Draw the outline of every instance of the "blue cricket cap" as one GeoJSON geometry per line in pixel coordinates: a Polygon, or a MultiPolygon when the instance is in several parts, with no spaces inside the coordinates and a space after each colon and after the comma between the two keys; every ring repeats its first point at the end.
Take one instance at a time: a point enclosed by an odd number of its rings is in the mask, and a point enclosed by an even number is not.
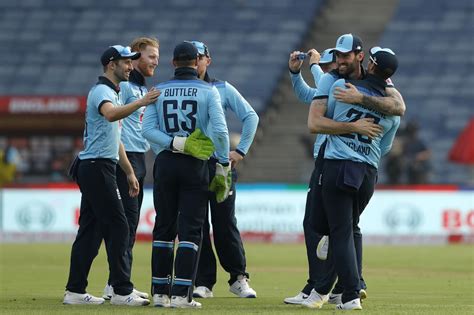
{"type": "Polygon", "coordinates": [[[374,46],[370,50],[369,60],[375,64],[377,68],[386,73],[392,75],[395,73],[398,67],[398,60],[395,54],[391,49],[387,48],[382,48],[378,46],[374,46]]]}
{"type": "Polygon", "coordinates": [[[323,51],[320,58],[319,64],[324,64],[331,63],[335,61],[335,57],[332,51],[332,49],[327,49],[323,51]]]}
{"type": "Polygon", "coordinates": [[[192,60],[197,59],[198,54],[198,50],[191,42],[185,41],[176,46],[174,49],[173,54],[173,60],[181,61],[188,60],[192,60]]]}
{"type": "Polygon", "coordinates": [[[339,37],[336,42],[336,47],[331,49],[330,52],[337,51],[343,53],[347,53],[353,51],[362,51],[363,47],[362,41],[358,36],[348,33],[350,34],[345,34],[339,37]]]}
{"type": "Polygon", "coordinates": [[[187,41],[192,44],[197,48],[198,52],[199,55],[203,56],[210,57],[209,48],[208,50],[207,44],[206,46],[203,42],[197,41],[187,41]]]}
{"type": "Polygon", "coordinates": [[[141,54],[140,52],[132,52],[130,47],[128,46],[125,47],[120,45],[113,45],[115,46],[111,46],[105,51],[104,52],[101,57],[101,62],[103,66],[107,65],[110,61],[122,59],[130,59],[135,60],[139,58],[140,58],[141,54]]]}

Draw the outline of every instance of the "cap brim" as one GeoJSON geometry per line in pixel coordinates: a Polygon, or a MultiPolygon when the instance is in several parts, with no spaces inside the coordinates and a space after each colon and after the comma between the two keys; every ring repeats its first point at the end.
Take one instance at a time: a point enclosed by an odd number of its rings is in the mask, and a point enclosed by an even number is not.
{"type": "Polygon", "coordinates": [[[120,59],[130,59],[135,60],[140,58],[141,54],[140,52],[134,52],[130,54],[122,55],[121,54],[120,59]]]}
{"type": "Polygon", "coordinates": [[[331,63],[333,62],[333,58],[322,58],[324,59],[320,59],[319,64],[324,64],[331,63]]]}
{"type": "Polygon", "coordinates": [[[347,53],[352,51],[352,50],[341,48],[337,48],[337,47],[332,49],[328,52],[333,53],[335,51],[342,53],[347,53]]]}

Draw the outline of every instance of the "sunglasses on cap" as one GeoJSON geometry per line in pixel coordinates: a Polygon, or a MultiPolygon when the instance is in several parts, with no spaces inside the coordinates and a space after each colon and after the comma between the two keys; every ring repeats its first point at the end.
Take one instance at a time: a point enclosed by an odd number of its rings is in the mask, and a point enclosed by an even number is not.
{"type": "Polygon", "coordinates": [[[209,51],[207,46],[202,42],[198,41],[186,41],[192,44],[197,48],[199,56],[200,55],[204,55],[202,56],[210,57],[209,51]]]}

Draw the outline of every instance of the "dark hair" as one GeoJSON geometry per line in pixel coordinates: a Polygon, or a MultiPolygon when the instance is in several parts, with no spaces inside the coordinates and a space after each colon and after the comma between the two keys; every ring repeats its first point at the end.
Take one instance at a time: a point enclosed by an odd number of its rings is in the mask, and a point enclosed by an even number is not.
{"type": "Polygon", "coordinates": [[[394,73],[392,69],[387,68],[383,69],[380,69],[378,65],[374,64],[374,74],[379,77],[385,80],[391,77],[393,74],[394,73]]]}

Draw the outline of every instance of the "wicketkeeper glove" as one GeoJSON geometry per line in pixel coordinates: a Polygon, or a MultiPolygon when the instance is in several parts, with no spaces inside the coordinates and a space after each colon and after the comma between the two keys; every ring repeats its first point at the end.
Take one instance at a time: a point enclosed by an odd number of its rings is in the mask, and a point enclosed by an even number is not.
{"type": "Polygon", "coordinates": [[[186,154],[190,155],[198,159],[204,160],[208,160],[215,150],[212,140],[203,134],[199,128],[194,131],[188,137],[174,136],[172,143],[172,147],[175,151],[186,154]]]}
{"type": "Polygon", "coordinates": [[[209,187],[210,191],[215,192],[217,202],[220,203],[226,200],[229,194],[232,183],[231,165],[225,166],[219,163],[216,163],[216,172],[214,177],[211,182],[209,187]]]}

